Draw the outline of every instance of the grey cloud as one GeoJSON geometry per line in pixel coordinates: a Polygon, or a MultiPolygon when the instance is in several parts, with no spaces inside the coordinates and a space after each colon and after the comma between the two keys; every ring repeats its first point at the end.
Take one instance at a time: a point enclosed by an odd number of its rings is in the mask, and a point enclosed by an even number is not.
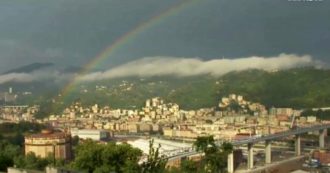
{"type": "Polygon", "coordinates": [[[284,0],[273,1],[251,0],[203,0],[197,4],[193,4],[168,16],[157,18],[163,12],[179,3],[187,1],[188,0],[168,0],[164,1],[146,0],[92,0],[1,0],[0,5],[0,73],[24,65],[37,62],[51,62],[59,66],[82,66],[90,61],[107,47],[135,29],[142,23],[152,22],[140,32],[136,32],[136,34],[114,51],[98,69],[112,67],[135,60],[141,57],[167,56],[172,57],[200,57],[204,60],[225,56],[229,58],[242,57],[249,57],[255,55],[266,57],[275,56],[283,52],[298,54],[307,54],[323,61],[329,63],[330,24],[329,20],[330,12],[329,8],[330,2],[325,0],[313,3],[303,3],[284,0]],[[154,22],[153,18],[161,20],[154,22]]]}
{"type": "Polygon", "coordinates": [[[52,62],[56,59],[57,60],[66,60],[62,58],[64,57],[64,55],[62,49],[60,48],[51,48],[39,49],[31,45],[27,42],[25,42],[13,39],[5,39],[1,40],[0,38],[0,61],[1,59],[0,68],[0,73],[11,69],[7,67],[11,67],[14,68],[32,63],[39,62],[39,63],[48,62],[52,62]]]}

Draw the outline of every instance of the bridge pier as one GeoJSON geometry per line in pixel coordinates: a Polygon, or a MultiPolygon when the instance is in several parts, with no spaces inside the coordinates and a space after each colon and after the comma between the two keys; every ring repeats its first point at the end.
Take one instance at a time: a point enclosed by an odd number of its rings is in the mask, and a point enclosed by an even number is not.
{"type": "Polygon", "coordinates": [[[265,141],[265,162],[266,164],[270,164],[271,162],[271,142],[272,141],[269,140],[265,141]]]}
{"type": "Polygon", "coordinates": [[[327,129],[321,129],[323,130],[319,130],[319,146],[320,148],[324,148],[325,146],[325,136],[327,129]]]}
{"type": "Polygon", "coordinates": [[[301,139],[300,135],[296,135],[295,138],[295,152],[296,156],[300,156],[301,154],[301,139]]]}
{"type": "Polygon", "coordinates": [[[228,154],[227,163],[227,172],[230,173],[234,173],[234,156],[233,152],[232,152],[228,154]]]}
{"type": "Polygon", "coordinates": [[[254,166],[254,160],[253,149],[253,145],[254,144],[250,143],[248,145],[248,155],[247,160],[248,164],[247,162],[248,169],[252,169],[254,166]]]}

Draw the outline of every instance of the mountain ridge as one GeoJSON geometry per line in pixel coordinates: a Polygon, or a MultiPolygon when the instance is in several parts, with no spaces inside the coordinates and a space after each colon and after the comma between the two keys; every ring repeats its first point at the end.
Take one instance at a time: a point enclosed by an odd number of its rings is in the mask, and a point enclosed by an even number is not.
{"type": "Polygon", "coordinates": [[[21,66],[7,71],[1,74],[5,75],[3,74],[18,73],[31,73],[31,72],[45,68],[54,66],[54,64],[52,63],[43,63],[35,62],[37,63],[32,63],[27,65],[21,66]]]}

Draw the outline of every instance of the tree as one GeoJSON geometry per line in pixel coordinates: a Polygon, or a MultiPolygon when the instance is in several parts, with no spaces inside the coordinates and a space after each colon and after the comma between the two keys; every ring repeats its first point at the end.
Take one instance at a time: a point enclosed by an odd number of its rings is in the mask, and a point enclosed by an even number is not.
{"type": "Polygon", "coordinates": [[[240,105],[238,105],[240,104],[235,101],[231,101],[228,107],[229,107],[229,109],[233,111],[238,112],[242,109],[240,105]]]}
{"type": "Polygon", "coordinates": [[[4,171],[3,172],[7,171],[7,167],[9,167],[13,165],[13,163],[12,159],[6,156],[1,153],[0,154],[0,171],[4,171]]]}
{"type": "Polygon", "coordinates": [[[14,163],[13,158],[17,156],[21,153],[21,150],[19,146],[10,144],[6,141],[2,140],[1,142],[0,140],[0,171],[7,171],[7,167],[9,167],[13,166],[14,163]]]}
{"type": "Polygon", "coordinates": [[[73,136],[72,139],[72,144],[73,146],[77,146],[79,142],[79,137],[77,136],[73,136]]]}
{"type": "Polygon", "coordinates": [[[233,150],[233,146],[229,143],[223,143],[220,147],[216,146],[213,136],[207,136],[205,137],[198,137],[194,144],[196,151],[203,151],[204,153],[204,157],[202,162],[204,169],[206,172],[217,173],[221,173],[226,171],[227,161],[228,154],[232,152],[233,150]]]}
{"type": "Polygon", "coordinates": [[[131,145],[127,144],[122,144],[118,145],[114,143],[108,143],[104,149],[102,159],[103,157],[103,164],[107,165],[111,165],[114,172],[119,173],[128,173],[139,172],[140,170],[138,163],[139,160],[142,155],[142,151],[136,148],[133,148],[131,145]]]}
{"type": "Polygon", "coordinates": [[[306,116],[304,117],[311,116],[315,116],[319,119],[324,120],[329,120],[330,118],[330,111],[328,110],[324,110],[324,111],[320,109],[314,111],[311,109],[308,109],[304,110],[301,114],[301,116],[306,116]]]}
{"type": "Polygon", "coordinates": [[[142,173],[161,173],[165,171],[167,160],[164,155],[161,156],[159,152],[159,150],[161,146],[160,145],[155,149],[153,146],[154,142],[153,138],[149,143],[149,153],[147,159],[148,160],[141,165],[142,169],[142,173]]]}
{"type": "Polygon", "coordinates": [[[83,143],[77,145],[75,153],[75,158],[71,164],[72,168],[77,170],[86,171],[90,173],[94,172],[101,173],[107,173],[111,172],[122,173],[127,173],[140,172],[140,168],[138,164],[139,159],[142,155],[142,151],[138,149],[134,148],[128,144],[122,144],[118,145],[114,143],[110,142],[105,145],[103,144],[98,144],[91,140],[87,140],[83,143]]]}
{"type": "Polygon", "coordinates": [[[185,160],[181,161],[181,163],[180,168],[182,173],[193,173],[198,172],[197,170],[199,169],[198,165],[195,161],[189,160],[185,160]]]}
{"type": "Polygon", "coordinates": [[[230,143],[225,142],[223,143],[222,143],[221,147],[220,147],[222,152],[226,153],[227,154],[231,153],[232,151],[233,153],[233,145],[230,143]]]}
{"type": "Polygon", "coordinates": [[[53,153],[49,153],[47,157],[45,158],[49,164],[48,165],[48,166],[57,167],[64,167],[66,165],[65,160],[66,159],[58,158],[54,160],[54,155],[53,153]]]}
{"type": "Polygon", "coordinates": [[[19,155],[19,156],[14,158],[14,163],[16,167],[24,169],[37,170],[44,170],[46,166],[48,166],[50,163],[50,161],[45,158],[41,158],[41,157],[35,155],[35,153],[31,152],[26,155],[27,156],[19,155]]]}
{"type": "Polygon", "coordinates": [[[10,140],[11,143],[15,145],[23,146],[24,144],[24,137],[22,133],[21,132],[17,132],[10,140]]]}
{"type": "Polygon", "coordinates": [[[193,145],[195,147],[196,151],[200,151],[207,152],[208,148],[214,148],[216,147],[215,142],[213,136],[202,136],[197,138],[193,145]]]}
{"type": "Polygon", "coordinates": [[[90,173],[94,171],[97,167],[101,167],[102,165],[102,157],[103,147],[95,142],[91,140],[87,140],[86,142],[77,146],[75,153],[75,158],[73,162],[72,161],[73,168],[80,170],[84,170],[89,172],[90,173]]]}

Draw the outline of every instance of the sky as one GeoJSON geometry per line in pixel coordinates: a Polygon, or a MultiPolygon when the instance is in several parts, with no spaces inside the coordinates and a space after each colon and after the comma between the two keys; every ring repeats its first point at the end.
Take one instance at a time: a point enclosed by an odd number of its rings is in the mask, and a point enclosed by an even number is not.
{"type": "Polygon", "coordinates": [[[199,61],[202,69],[206,63],[215,62],[219,63],[219,60],[238,60],[248,57],[260,57],[268,59],[285,55],[300,57],[303,63],[307,60],[320,63],[330,63],[330,9],[330,0],[315,1],[265,0],[202,0],[198,1],[184,0],[58,0],[0,0],[0,73],[24,65],[37,62],[51,62],[61,67],[72,66],[85,66],[91,62],[102,52],[107,48],[145,22],[148,26],[134,33],[105,58],[90,69],[104,69],[109,70],[113,69],[128,68],[136,62],[148,64],[149,60],[159,65],[168,59],[172,64],[185,59],[188,64],[192,61],[199,61]],[[183,3],[180,9],[163,17],[156,19],[168,10],[183,3]],[[154,18],[159,21],[150,23],[154,18]]]}

